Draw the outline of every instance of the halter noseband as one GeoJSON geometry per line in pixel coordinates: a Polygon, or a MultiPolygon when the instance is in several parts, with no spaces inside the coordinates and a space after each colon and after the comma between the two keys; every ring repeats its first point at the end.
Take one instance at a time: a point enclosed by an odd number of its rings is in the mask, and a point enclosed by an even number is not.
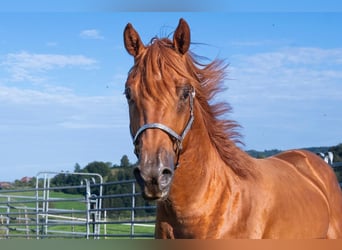
{"type": "Polygon", "coordinates": [[[139,128],[134,137],[132,135],[133,139],[133,143],[136,147],[139,136],[146,130],[149,129],[159,129],[163,131],[173,138],[175,140],[177,148],[176,149],[177,158],[176,167],[178,166],[179,157],[182,150],[182,143],[185,137],[191,128],[192,125],[194,120],[194,113],[193,109],[194,103],[195,94],[195,90],[193,90],[189,96],[190,108],[190,117],[183,131],[180,135],[172,129],[165,125],[160,123],[151,123],[145,124],[139,128]]]}

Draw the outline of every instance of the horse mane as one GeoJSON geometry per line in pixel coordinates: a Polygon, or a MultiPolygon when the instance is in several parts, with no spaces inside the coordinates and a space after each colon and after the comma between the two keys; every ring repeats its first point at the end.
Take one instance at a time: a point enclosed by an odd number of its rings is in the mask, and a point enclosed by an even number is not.
{"type": "Polygon", "coordinates": [[[174,95],[168,86],[168,81],[163,81],[163,79],[171,79],[170,67],[181,76],[188,80],[196,92],[196,98],[195,105],[199,105],[202,112],[202,116],[211,142],[221,159],[240,177],[245,177],[254,175],[250,168],[250,158],[234,144],[236,143],[243,144],[241,140],[241,135],[236,129],[242,127],[233,120],[225,119],[224,115],[231,112],[231,106],[226,102],[222,102],[214,103],[213,100],[216,95],[224,90],[223,83],[226,78],[226,70],[228,66],[223,60],[216,59],[207,64],[199,62],[200,57],[190,51],[182,56],[174,55],[178,53],[174,50],[172,42],[167,38],[158,39],[154,37],[145,51],[136,61],[133,67],[133,71],[139,68],[139,72],[144,72],[141,80],[145,83],[140,85],[140,89],[141,93],[148,92],[148,96],[152,96],[159,99],[162,102],[166,102],[167,98],[159,94],[168,91],[170,95],[174,95]],[[161,78],[157,80],[158,84],[152,81],[148,81],[143,79],[152,79],[157,71],[161,78]]]}

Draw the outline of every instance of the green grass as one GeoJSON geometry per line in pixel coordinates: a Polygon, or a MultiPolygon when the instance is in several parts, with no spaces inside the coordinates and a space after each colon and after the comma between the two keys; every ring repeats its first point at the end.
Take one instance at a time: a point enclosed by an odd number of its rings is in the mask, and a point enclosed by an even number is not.
{"type": "MultiPolygon", "coordinates": [[[[35,234],[36,227],[35,222],[36,218],[36,214],[29,215],[25,215],[25,211],[30,211],[34,214],[34,210],[29,210],[29,208],[36,208],[35,198],[31,200],[34,202],[25,203],[23,202],[32,199],[26,198],[15,197],[18,196],[28,196],[35,197],[36,193],[33,191],[24,191],[15,193],[0,191],[1,196],[7,195],[11,196],[10,203],[11,207],[9,212],[14,213],[21,213],[19,214],[11,215],[11,223],[26,223],[24,219],[29,219],[26,225],[16,225],[10,226],[10,235],[17,235],[22,234],[24,239],[26,232],[21,230],[30,230],[30,234],[35,234]]],[[[59,215],[69,217],[74,217],[85,218],[86,208],[86,204],[84,201],[84,196],[78,195],[67,194],[60,192],[50,192],[50,199],[56,198],[71,199],[79,199],[82,201],[53,201],[49,202],[49,209],[56,209],[79,210],[84,210],[84,213],[72,213],[72,212],[65,214],[56,214],[59,215]]],[[[124,224],[114,224],[100,225],[100,234],[128,235],[131,231],[130,225],[124,224]]],[[[81,233],[86,233],[86,225],[49,225],[47,230],[81,233]]],[[[134,230],[135,234],[147,234],[154,235],[154,225],[147,226],[135,225],[134,230]]],[[[2,208],[0,208],[0,215],[6,216],[8,207],[7,206],[7,197],[0,197],[0,201],[2,208]]],[[[6,237],[7,228],[6,227],[6,219],[2,219],[0,222],[0,238],[6,237]]],[[[108,223],[117,221],[117,218],[107,218],[108,223]]],[[[42,198],[42,192],[40,192],[38,197],[42,198]]],[[[52,217],[49,217],[49,221],[56,219],[52,217]]],[[[90,224],[89,228],[92,233],[92,225],[90,224]]],[[[40,230],[44,230],[44,227],[40,225],[40,230]]],[[[40,222],[44,222],[44,217],[39,217],[43,220],[40,222]]],[[[42,207],[42,201],[38,206],[42,207]]],[[[128,238],[123,236],[118,238],[128,238]]]]}
{"type": "MultiPolygon", "coordinates": [[[[75,195],[67,194],[56,192],[50,192],[50,199],[56,198],[71,199],[79,199],[79,201],[49,201],[49,209],[56,209],[77,210],[82,210],[86,211],[86,203],[81,195],[75,195]]],[[[20,212],[18,211],[24,212],[26,208],[27,210],[31,209],[36,208],[36,203],[35,199],[27,198],[15,197],[18,196],[23,196],[36,197],[34,192],[27,193],[23,192],[21,193],[14,193],[10,194],[11,196],[9,204],[12,206],[11,211],[14,212],[20,212]]],[[[7,208],[8,200],[6,197],[0,197],[0,214],[7,213],[8,207],[7,208]]],[[[76,213],[72,215],[72,211],[69,216],[85,216],[82,214],[78,214],[76,213]]],[[[40,209],[43,205],[43,202],[39,202],[40,209]]],[[[40,199],[42,199],[42,195],[40,193],[40,199]]],[[[0,194],[4,195],[3,193],[0,194]]],[[[4,194],[7,195],[9,194],[4,194]]]]}
{"type": "Polygon", "coordinates": [[[59,192],[51,192],[50,195],[50,199],[56,198],[71,199],[79,199],[84,201],[55,201],[51,202],[50,206],[51,208],[62,209],[86,210],[86,205],[84,196],[80,195],[67,194],[59,192]]]}
{"type": "MultiPolygon", "coordinates": [[[[55,234],[62,235],[58,238],[85,238],[86,228],[85,224],[82,226],[48,226],[48,235],[52,236],[55,234]],[[63,233],[51,232],[56,231],[65,232],[65,237],[62,237],[63,233]],[[75,234],[74,237],[71,237],[72,232],[75,234]]],[[[108,236],[100,236],[100,238],[105,239],[103,238],[113,239],[113,237],[123,239],[128,238],[131,231],[130,225],[122,224],[108,224],[104,230],[104,225],[101,225],[100,231],[100,235],[106,234],[108,236]],[[114,235],[116,236],[109,236],[114,235]]],[[[151,235],[153,238],[154,230],[154,226],[148,226],[134,225],[134,231],[135,237],[139,237],[139,235],[151,235]]],[[[13,227],[9,234],[9,238],[18,238],[16,235],[22,234],[19,238],[26,238],[25,233],[27,232],[18,230],[13,232],[13,227]]],[[[3,226],[0,230],[0,238],[6,238],[6,230],[3,226]]],[[[30,230],[31,239],[35,233],[36,227],[34,225],[27,228],[30,230]]],[[[92,225],[90,225],[90,232],[89,237],[92,238],[92,225]]],[[[18,228],[24,229],[27,227],[21,226],[23,227],[15,227],[18,228]]],[[[40,230],[45,230],[42,226],[40,230]]]]}
{"type": "MultiPolygon", "coordinates": [[[[120,237],[119,235],[126,235],[130,234],[131,230],[131,226],[127,224],[108,224],[106,225],[101,225],[100,228],[100,234],[103,234],[116,235],[120,237]]],[[[86,226],[49,226],[49,230],[66,231],[68,231],[80,233],[85,233],[86,231],[86,226]]],[[[154,226],[150,224],[150,225],[145,226],[141,225],[134,225],[134,233],[137,234],[148,234],[153,235],[154,233],[154,226]]],[[[90,232],[92,232],[92,225],[90,225],[90,232]]],[[[124,238],[126,237],[121,236],[124,238]]]]}

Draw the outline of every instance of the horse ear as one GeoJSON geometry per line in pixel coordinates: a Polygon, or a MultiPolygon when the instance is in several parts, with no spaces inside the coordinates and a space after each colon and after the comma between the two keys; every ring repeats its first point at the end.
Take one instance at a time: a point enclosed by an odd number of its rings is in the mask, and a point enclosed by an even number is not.
{"type": "Polygon", "coordinates": [[[190,30],[189,26],[185,20],[181,18],[174,34],[173,40],[173,44],[176,50],[182,54],[185,54],[188,50],[190,46],[190,30]]]}
{"type": "Polygon", "coordinates": [[[133,56],[136,57],[145,49],[145,47],[141,40],[139,35],[137,32],[130,23],[128,23],[125,28],[124,33],[124,41],[125,47],[128,53],[133,56]]]}

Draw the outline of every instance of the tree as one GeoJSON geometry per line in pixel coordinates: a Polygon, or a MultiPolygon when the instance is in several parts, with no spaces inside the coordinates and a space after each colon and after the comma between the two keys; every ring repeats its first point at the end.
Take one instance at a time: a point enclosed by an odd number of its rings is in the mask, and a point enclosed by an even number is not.
{"type": "Polygon", "coordinates": [[[83,169],[82,173],[83,172],[90,173],[95,173],[99,174],[104,178],[110,175],[111,173],[110,167],[106,163],[102,162],[95,161],[90,163],[83,169]]]}
{"type": "Polygon", "coordinates": [[[81,172],[81,167],[77,162],[74,167],[74,173],[78,173],[81,172]]]}
{"type": "Polygon", "coordinates": [[[341,143],[337,145],[329,148],[329,151],[333,152],[334,156],[334,162],[342,162],[342,143],[341,143]]]}
{"type": "Polygon", "coordinates": [[[120,161],[120,166],[124,168],[131,167],[131,163],[130,163],[127,155],[123,155],[120,161]]]}
{"type": "MultiPolygon", "coordinates": [[[[79,186],[81,182],[82,178],[80,175],[74,175],[66,173],[60,173],[51,179],[50,183],[52,187],[74,186],[79,186]]],[[[72,188],[68,188],[66,189],[60,189],[62,190],[56,189],[57,193],[58,192],[60,191],[64,193],[73,194],[78,194],[82,193],[80,189],[72,188]]]]}

